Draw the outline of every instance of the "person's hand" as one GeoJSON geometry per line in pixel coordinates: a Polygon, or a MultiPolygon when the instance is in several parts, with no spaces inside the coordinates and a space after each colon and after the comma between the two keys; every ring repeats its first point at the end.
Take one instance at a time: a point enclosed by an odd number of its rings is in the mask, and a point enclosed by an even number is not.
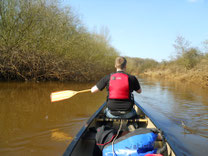
{"type": "Polygon", "coordinates": [[[96,85],[91,88],[91,93],[95,93],[99,91],[99,90],[96,85]]]}

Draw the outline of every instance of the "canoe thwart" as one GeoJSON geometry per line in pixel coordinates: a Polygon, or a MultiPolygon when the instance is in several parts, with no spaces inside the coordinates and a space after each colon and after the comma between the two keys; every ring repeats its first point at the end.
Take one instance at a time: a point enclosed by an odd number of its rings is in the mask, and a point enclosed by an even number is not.
{"type": "Polygon", "coordinates": [[[123,120],[123,121],[134,122],[139,122],[148,123],[148,119],[119,119],[115,118],[117,119],[111,118],[96,118],[96,121],[101,121],[99,122],[106,121],[112,121],[113,122],[123,120]]]}

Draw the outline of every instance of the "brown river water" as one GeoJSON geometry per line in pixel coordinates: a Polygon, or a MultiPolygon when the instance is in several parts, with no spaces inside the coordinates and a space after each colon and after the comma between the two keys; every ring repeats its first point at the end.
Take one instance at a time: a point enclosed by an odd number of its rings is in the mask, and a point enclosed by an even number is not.
{"type": "MultiPolygon", "coordinates": [[[[52,103],[50,101],[50,93],[54,91],[69,90],[81,90],[90,88],[95,84],[75,83],[68,83],[48,82],[34,83],[0,82],[0,155],[6,156],[15,155],[20,156],[24,155],[28,156],[62,155],[68,145],[79,130],[88,119],[103,103],[105,101],[106,95],[105,91],[94,94],[86,93],[78,94],[68,100],[52,103]]],[[[145,110],[154,121],[157,126],[163,130],[168,138],[179,152],[182,155],[208,155],[208,90],[202,89],[196,86],[187,85],[180,83],[166,82],[140,79],[141,85],[144,92],[140,95],[135,93],[135,99],[145,110]]]]}

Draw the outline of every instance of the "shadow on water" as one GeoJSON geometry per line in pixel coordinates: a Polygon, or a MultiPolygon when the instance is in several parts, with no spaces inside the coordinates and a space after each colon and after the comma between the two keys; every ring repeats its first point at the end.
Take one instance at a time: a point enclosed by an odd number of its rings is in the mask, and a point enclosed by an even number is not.
{"type": "Polygon", "coordinates": [[[208,90],[202,89],[196,86],[192,85],[186,85],[182,83],[168,82],[163,81],[145,80],[140,80],[144,92],[140,95],[135,95],[135,98],[157,123],[161,129],[165,131],[165,133],[173,143],[174,146],[184,155],[202,155],[206,155],[208,152],[207,146],[208,142],[208,94],[208,90]]]}

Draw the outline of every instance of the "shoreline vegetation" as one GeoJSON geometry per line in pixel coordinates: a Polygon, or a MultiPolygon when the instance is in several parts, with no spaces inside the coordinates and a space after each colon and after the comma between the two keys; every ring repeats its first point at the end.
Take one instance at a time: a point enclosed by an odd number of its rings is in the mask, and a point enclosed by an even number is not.
{"type": "Polygon", "coordinates": [[[104,28],[100,33],[90,32],[87,29],[70,7],[61,8],[58,1],[54,0],[36,0],[32,1],[24,0],[1,0],[0,3],[0,80],[5,81],[15,80],[18,81],[45,81],[49,80],[70,81],[93,81],[99,79],[106,73],[114,72],[114,59],[120,54],[110,44],[108,30],[104,28]]]}
{"type": "Polygon", "coordinates": [[[182,73],[177,72],[173,73],[171,69],[167,69],[165,70],[161,70],[147,71],[141,74],[140,76],[146,78],[144,77],[160,79],[171,81],[178,81],[184,83],[190,83],[199,86],[199,87],[208,89],[208,74],[207,74],[203,71],[199,69],[195,69],[187,71],[181,72],[182,73]]]}
{"type": "Polygon", "coordinates": [[[129,58],[128,57],[131,67],[131,68],[130,72],[135,73],[135,74],[141,76],[139,77],[144,77],[162,79],[172,81],[179,81],[185,83],[190,83],[200,86],[198,87],[207,88],[208,90],[208,41],[204,41],[205,51],[201,51],[197,48],[190,46],[190,42],[186,40],[182,36],[178,36],[173,45],[175,49],[176,53],[176,56],[171,59],[170,61],[166,61],[158,62],[152,59],[129,58]],[[133,68],[134,65],[137,68],[133,68]]]}
{"type": "MultiPolygon", "coordinates": [[[[59,1],[53,0],[36,0],[32,1],[22,0],[0,0],[0,81],[7,81],[76,81],[83,82],[96,81],[105,75],[115,71],[114,64],[115,57],[119,56],[119,52],[110,44],[110,38],[108,28],[101,29],[99,33],[95,32],[90,32],[87,28],[81,21],[78,15],[71,10],[70,6],[64,8],[59,6],[59,1]]],[[[149,77],[169,80],[174,81],[188,82],[196,84],[204,88],[208,88],[208,41],[204,41],[205,51],[201,51],[195,47],[191,47],[189,42],[184,39],[183,37],[179,36],[173,45],[177,55],[169,61],[158,62],[153,59],[131,58],[127,56],[128,66],[128,73],[145,77],[149,77]]]]}

